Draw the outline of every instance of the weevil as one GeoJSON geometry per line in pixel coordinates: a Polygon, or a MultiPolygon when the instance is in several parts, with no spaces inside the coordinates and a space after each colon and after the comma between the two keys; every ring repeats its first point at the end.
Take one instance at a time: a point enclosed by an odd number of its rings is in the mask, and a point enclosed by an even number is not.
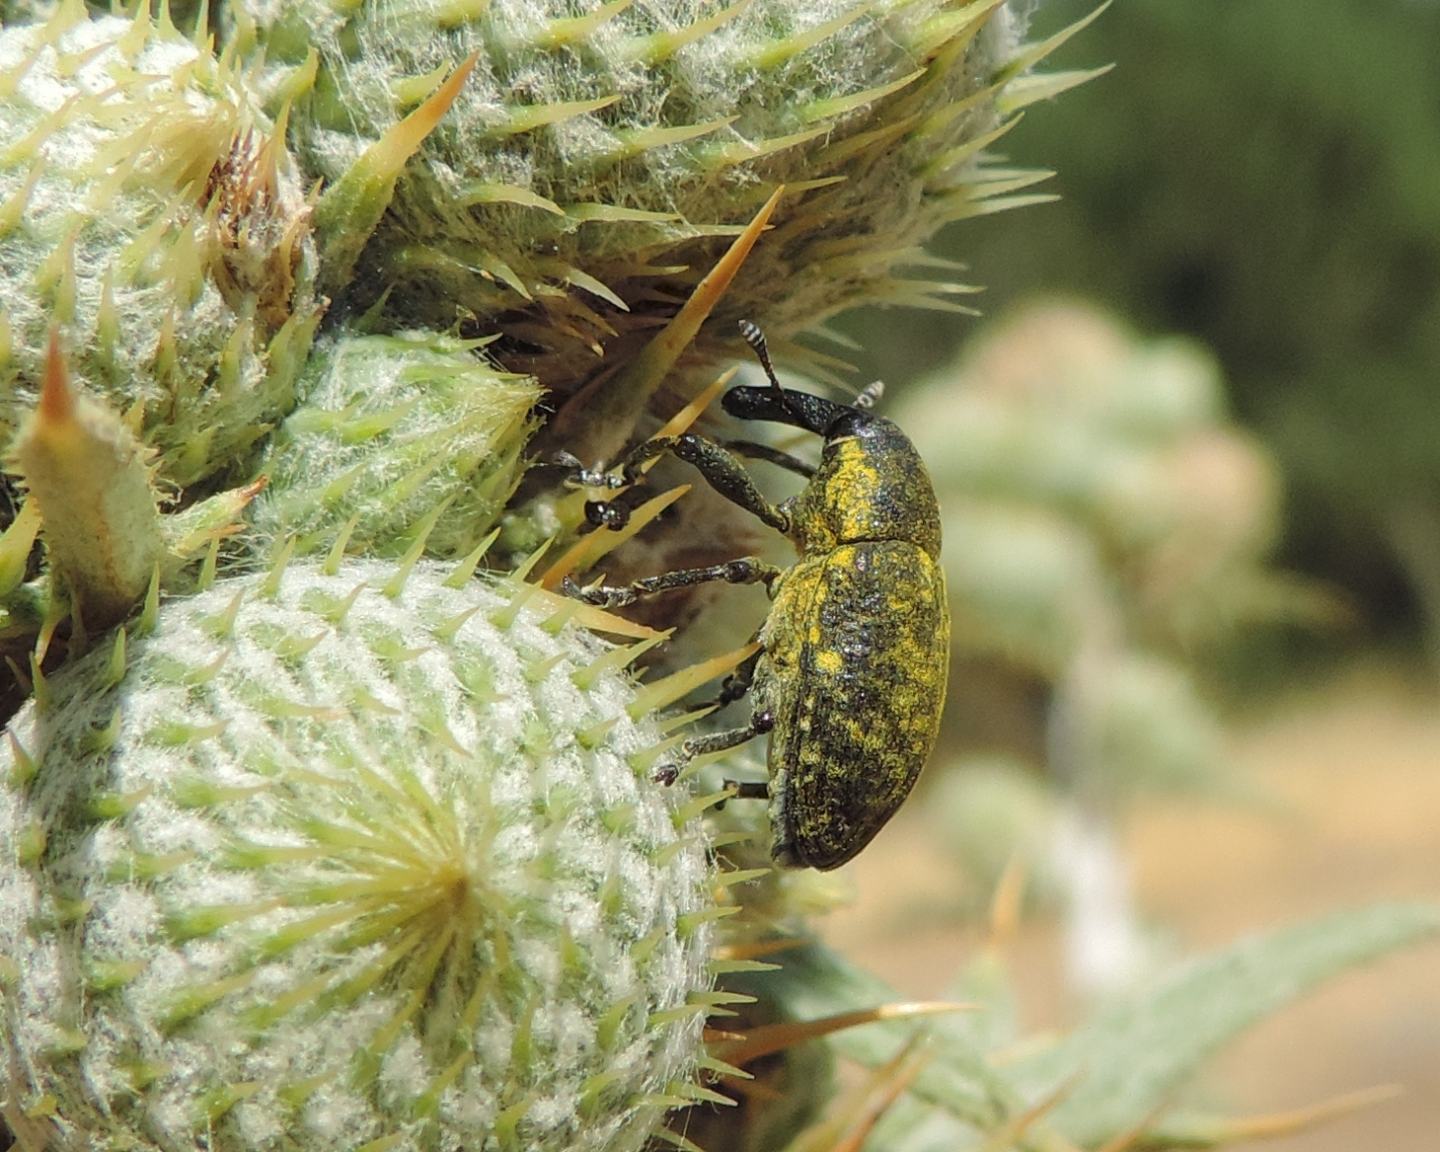
{"type": "MultiPolygon", "coordinates": [[[[723,444],[692,433],[645,440],[621,462],[619,484],[636,481],[645,462],[666,452],[692,464],[717,492],[786,535],[798,551],[797,563],[782,569],[755,557],[648,577],[623,586],[568,587],[571,593],[602,607],[619,607],[656,593],[709,581],[765,584],[772,603],[758,634],[759,650],[724,682],[719,704],[750,696],[755,705],[747,725],[689,739],[656,777],[670,784],[687,761],[769,733],[768,783],[733,783],[736,798],[769,799],[773,859],[782,866],[833,869],[859,853],[906,799],[935,744],[947,680],[950,621],[940,560],[940,516],[932,482],[913,442],[892,422],[860,408],[780,386],[758,326],[742,321],[741,329],[767,375],[769,387],[736,387],[723,396],[722,408],[736,418],[787,424],[824,437],[818,468],[767,446],[742,441],[723,444]],[[736,453],[768,460],[807,478],[799,494],[775,505],[760,492],[736,453]]],[[[623,501],[594,501],[587,510],[593,523],[619,527],[629,514],[623,501]]]]}

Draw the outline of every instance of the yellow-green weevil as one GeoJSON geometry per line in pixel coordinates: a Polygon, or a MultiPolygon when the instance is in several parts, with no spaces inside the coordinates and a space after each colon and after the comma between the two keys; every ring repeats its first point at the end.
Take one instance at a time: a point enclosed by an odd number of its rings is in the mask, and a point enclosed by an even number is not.
{"type": "MultiPolygon", "coordinates": [[[[670,572],[622,586],[566,587],[590,603],[616,608],[658,592],[713,580],[765,584],[773,603],[758,634],[761,648],[724,683],[719,702],[728,703],[753,690],[753,716],[743,727],[689,739],[656,778],[671,783],[684,763],[698,755],[722,750],[769,732],[768,783],[734,784],[736,797],[769,799],[773,858],[786,867],[836,868],[859,853],[906,799],[936,741],[947,680],[950,620],[939,557],[941,533],[937,501],[929,475],[914,445],[896,425],[867,411],[780,386],[758,327],[742,321],[741,329],[766,371],[769,387],[736,387],[723,397],[723,409],[737,418],[785,423],[825,438],[819,468],[762,445],[731,441],[728,447],[692,433],[648,439],[625,457],[615,484],[637,481],[642,463],[667,451],[692,464],[715,490],[789,537],[800,557],[785,570],[750,556],[714,566],[670,572]],[[769,460],[809,478],[802,492],[776,506],[763,496],[734,452],[769,460]]],[[[618,527],[628,518],[628,506],[618,501],[590,504],[591,521],[618,527]]]]}

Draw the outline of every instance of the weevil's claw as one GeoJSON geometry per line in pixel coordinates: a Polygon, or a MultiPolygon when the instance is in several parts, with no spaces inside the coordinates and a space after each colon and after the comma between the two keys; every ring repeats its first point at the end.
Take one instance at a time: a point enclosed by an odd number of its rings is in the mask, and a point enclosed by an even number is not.
{"type": "Polygon", "coordinates": [[[613,472],[604,463],[588,468],[577,456],[565,449],[557,449],[539,462],[545,466],[564,468],[568,474],[564,479],[564,486],[572,490],[597,488],[613,490],[628,486],[631,481],[621,474],[613,472]]]}
{"type": "Polygon", "coordinates": [[[678,778],[681,768],[679,764],[672,763],[660,766],[652,775],[652,781],[668,787],[674,784],[678,778]]]}
{"type": "Polygon", "coordinates": [[[639,596],[632,590],[624,587],[608,587],[599,582],[588,587],[580,585],[571,577],[567,575],[562,581],[562,589],[567,595],[591,605],[609,610],[618,607],[624,607],[635,603],[639,596]]]}
{"type": "Polygon", "coordinates": [[[631,511],[626,505],[617,501],[587,501],[585,505],[585,517],[592,526],[606,528],[617,531],[623,529],[629,522],[631,511]]]}
{"type": "Polygon", "coordinates": [[[609,599],[597,588],[587,588],[578,583],[572,575],[566,574],[562,580],[562,591],[568,596],[588,604],[605,607],[609,599]]]}
{"type": "Polygon", "coordinates": [[[577,473],[577,479],[581,487],[592,488],[617,489],[627,486],[629,482],[624,476],[615,474],[602,467],[598,467],[591,469],[583,469],[577,473]]]}

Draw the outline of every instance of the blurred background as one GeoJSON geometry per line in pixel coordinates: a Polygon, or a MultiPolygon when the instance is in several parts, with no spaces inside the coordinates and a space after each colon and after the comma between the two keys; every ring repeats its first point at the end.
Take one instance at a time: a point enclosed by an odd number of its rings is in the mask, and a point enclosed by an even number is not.
{"type": "MultiPolygon", "coordinates": [[[[1058,202],[952,226],[936,247],[984,287],[982,318],[879,308],[841,319],[865,376],[887,380],[886,412],[908,428],[933,466],[944,512],[956,656],[944,741],[914,801],[855,866],[859,903],[829,920],[829,936],[910,995],[931,996],[986,934],[989,903],[1008,867],[1025,875],[1024,919],[1009,945],[1033,1028],[1059,1027],[1157,965],[1271,925],[1370,900],[1440,895],[1440,334],[1440,5],[1429,0],[1210,0],[1122,0],[1064,48],[1052,67],[1115,69],[1031,112],[1002,143],[1006,166],[1054,168],[1058,202]]],[[[1237,1112],[1279,1111],[1378,1083],[1403,1083],[1407,1095],[1372,1111],[1266,1145],[1292,1152],[1433,1148],[1440,1125],[1440,951],[1432,947],[1386,961],[1261,1027],[1214,1069],[1201,1093],[1237,1112]]],[[[1094,7],[1078,0],[1048,0],[1036,9],[1036,33],[1056,32],[1094,7]]]]}

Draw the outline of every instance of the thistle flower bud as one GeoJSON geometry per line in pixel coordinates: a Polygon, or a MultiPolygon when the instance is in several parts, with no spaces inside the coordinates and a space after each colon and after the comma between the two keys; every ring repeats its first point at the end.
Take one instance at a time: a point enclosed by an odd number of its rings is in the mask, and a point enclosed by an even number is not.
{"type": "Polygon", "coordinates": [[[198,596],[164,602],[146,631],[92,653],[48,679],[0,742],[0,1047],[8,1077],[4,1116],[24,1146],[253,1149],[416,1148],[638,1149],[695,1072],[709,981],[710,870],[700,833],[673,794],[635,768],[660,737],[608,646],[566,623],[574,606],[517,581],[463,580],[434,564],[349,560],[333,572],[306,564],[218,582],[198,596]]]}
{"type": "Polygon", "coordinates": [[[428,516],[427,551],[443,557],[465,555],[485,536],[519,481],[524,445],[534,426],[532,412],[542,395],[534,380],[500,371],[480,358],[473,343],[427,331],[361,336],[343,331],[318,343],[297,386],[301,402],[269,442],[261,468],[270,483],[252,518],[258,532],[270,536],[298,535],[303,547],[328,547],[344,531],[350,550],[390,555],[401,551],[428,516]]]}
{"type": "Polygon", "coordinates": [[[279,125],[262,113],[229,64],[141,8],[133,18],[89,18],[65,4],[48,23],[0,28],[0,378],[0,442],[7,439],[39,389],[49,331],[59,325],[77,382],[129,417],[143,442],[157,450],[160,476],[182,487],[238,464],[291,401],[291,387],[319,318],[308,208],[279,125]]]}

